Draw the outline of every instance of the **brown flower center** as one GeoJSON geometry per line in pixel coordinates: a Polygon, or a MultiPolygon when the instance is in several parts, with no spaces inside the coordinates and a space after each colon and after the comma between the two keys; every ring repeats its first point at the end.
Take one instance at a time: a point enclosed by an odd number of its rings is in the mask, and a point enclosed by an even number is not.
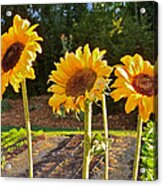
{"type": "Polygon", "coordinates": [[[96,74],[93,70],[89,69],[83,69],[85,70],[81,70],[74,74],[68,81],[66,85],[66,92],[67,96],[71,96],[76,97],[82,95],[84,95],[86,91],[86,90],[90,91],[94,85],[96,78],[96,74]]]}
{"type": "Polygon", "coordinates": [[[132,84],[135,90],[139,93],[150,97],[150,96],[158,94],[157,93],[157,77],[150,76],[146,74],[142,74],[144,73],[137,75],[136,75],[133,80],[132,84]]]}
{"type": "Polygon", "coordinates": [[[2,68],[4,71],[5,72],[9,71],[9,70],[13,69],[13,68],[17,63],[19,60],[21,55],[24,48],[24,45],[22,43],[18,42],[17,42],[13,44],[8,48],[8,49],[5,54],[2,60],[2,68]]]}

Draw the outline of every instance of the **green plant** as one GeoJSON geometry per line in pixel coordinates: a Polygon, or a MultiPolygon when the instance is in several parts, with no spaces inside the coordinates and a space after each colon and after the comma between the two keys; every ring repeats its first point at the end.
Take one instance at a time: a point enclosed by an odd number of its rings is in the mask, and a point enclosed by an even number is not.
{"type": "Polygon", "coordinates": [[[6,98],[2,100],[1,103],[1,111],[2,113],[10,110],[11,109],[11,105],[9,103],[7,98],[6,98]]]}
{"type": "MultiPolygon", "coordinates": [[[[95,133],[92,135],[91,144],[91,154],[92,156],[97,155],[103,155],[105,152],[106,144],[105,146],[106,138],[100,133],[95,133]]],[[[110,148],[112,141],[112,139],[107,139],[109,148],[110,148]]]]}
{"type": "Polygon", "coordinates": [[[65,52],[68,52],[72,50],[72,45],[73,41],[72,43],[73,39],[73,37],[74,36],[70,35],[68,37],[64,35],[66,34],[62,34],[61,37],[62,48],[63,48],[61,52],[63,54],[65,54],[65,52]]]}
{"type": "Polygon", "coordinates": [[[5,168],[6,163],[5,156],[3,155],[1,155],[1,170],[4,170],[5,168]]]}
{"type": "MultiPolygon", "coordinates": [[[[7,132],[2,132],[1,137],[1,148],[3,152],[4,156],[8,153],[12,153],[13,152],[17,149],[23,147],[25,145],[27,145],[27,133],[25,129],[23,128],[18,129],[14,128],[12,129],[7,132]]],[[[44,133],[42,130],[37,131],[33,132],[32,133],[32,137],[34,141],[36,138],[44,133]]]]}
{"type": "Polygon", "coordinates": [[[157,179],[157,168],[158,160],[157,143],[157,127],[155,122],[151,121],[150,120],[144,128],[143,128],[144,130],[142,138],[142,142],[141,157],[140,167],[140,171],[143,170],[140,176],[140,179],[144,181],[152,181],[157,179]]]}

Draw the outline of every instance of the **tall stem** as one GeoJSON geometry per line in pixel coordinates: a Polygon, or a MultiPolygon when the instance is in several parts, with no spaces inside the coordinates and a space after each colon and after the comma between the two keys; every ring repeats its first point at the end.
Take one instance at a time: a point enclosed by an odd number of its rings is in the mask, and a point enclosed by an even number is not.
{"type": "Polygon", "coordinates": [[[141,144],[142,130],[143,122],[140,116],[138,117],[137,132],[137,141],[135,155],[134,163],[133,176],[133,180],[134,180],[136,181],[138,177],[138,173],[139,165],[140,158],[141,144]]]}
{"type": "Polygon", "coordinates": [[[29,166],[29,177],[32,178],[33,178],[33,165],[32,150],[32,144],[31,129],[29,114],[28,103],[27,91],[26,84],[26,80],[24,79],[22,83],[22,94],[23,100],[24,114],[26,127],[27,133],[28,150],[28,154],[29,166]]]}
{"type": "Polygon", "coordinates": [[[105,94],[103,94],[102,97],[102,104],[103,120],[104,124],[105,140],[105,162],[104,175],[104,179],[107,180],[108,180],[108,176],[109,162],[109,149],[108,134],[108,125],[107,116],[107,112],[106,101],[105,94]]]}
{"type": "Polygon", "coordinates": [[[84,137],[84,154],[83,167],[82,178],[85,179],[89,179],[89,170],[90,160],[91,144],[91,121],[92,111],[92,107],[91,107],[92,105],[90,101],[88,100],[86,100],[85,103],[85,108],[84,125],[84,132],[85,130],[84,137]]]}

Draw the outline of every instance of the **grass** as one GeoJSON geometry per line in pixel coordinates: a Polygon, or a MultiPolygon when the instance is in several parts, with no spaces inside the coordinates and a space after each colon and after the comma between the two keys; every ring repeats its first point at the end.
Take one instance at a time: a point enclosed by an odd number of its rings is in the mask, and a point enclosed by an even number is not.
{"type": "MultiPolygon", "coordinates": [[[[49,136],[62,136],[69,135],[67,136],[72,135],[84,135],[84,130],[76,129],[70,129],[72,128],[65,129],[57,128],[43,127],[33,126],[32,129],[32,131],[36,132],[41,130],[42,131],[49,136]]],[[[135,137],[136,135],[136,131],[126,130],[109,130],[109,135],[116,136],[123,136],[121,137],[130,136],[135,137]]],[[[7,126],[1,126],[1,129],[2,133],[8,132],[9,131],[14,128],[16,128],[18,131],[20,128],[21,127],[7,126]]],[[[93,134],[95,134],[99,133],[104,134],[104,130],[92,130],[93,134]]]]}

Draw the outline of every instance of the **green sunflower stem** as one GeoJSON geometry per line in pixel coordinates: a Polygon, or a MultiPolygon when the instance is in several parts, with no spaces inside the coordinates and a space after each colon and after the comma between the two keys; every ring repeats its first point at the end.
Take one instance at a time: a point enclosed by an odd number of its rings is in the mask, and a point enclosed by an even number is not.
{"type": "Polygon", "coordinates": [[[133,175],[133,179],[135,182],[138,178],[139,163],[140,159],[141,143],[142,132],[143,122],[140,116],[138,117],[137,132],[137,141],[135,154],[134,163],[133,175]]]}
{"type": "Polygon", "coordinates": [[[91,123],[92,109],[92,105],[90,101],[88,100],[86,100],[85,103],[85,108],[84,125],[84,132],[85,130],[84,137],[84,158],[83,163],[82,178],[85,179],[89,179],[89,170],[91,151],[91,123]]]}
{"type": "Polygon", "coordinates": [[[29,166],[29,177],[32,178],[33,178],[33,165],[32,150],[32,141],[31,128],[29,115],[28,102],[27,91],[26,84],[26,80],[24,79],[22,83],[22,94],[23,100],[24,114],[26,127],[27,133],[28,150],[28,154],[29,166]]]}
{"type": "Polygon", "coordinates": [[[109,149],[108,134],[108,127],[107,114],[107,110],[106,101],[105,94],[103,94],[102,97],[102,105],[103,119],[104,125],[105,141],[105,160],[104,175],[104,179],[107,180],[109,179],[108,173],[109,165],[109,149]]]}

